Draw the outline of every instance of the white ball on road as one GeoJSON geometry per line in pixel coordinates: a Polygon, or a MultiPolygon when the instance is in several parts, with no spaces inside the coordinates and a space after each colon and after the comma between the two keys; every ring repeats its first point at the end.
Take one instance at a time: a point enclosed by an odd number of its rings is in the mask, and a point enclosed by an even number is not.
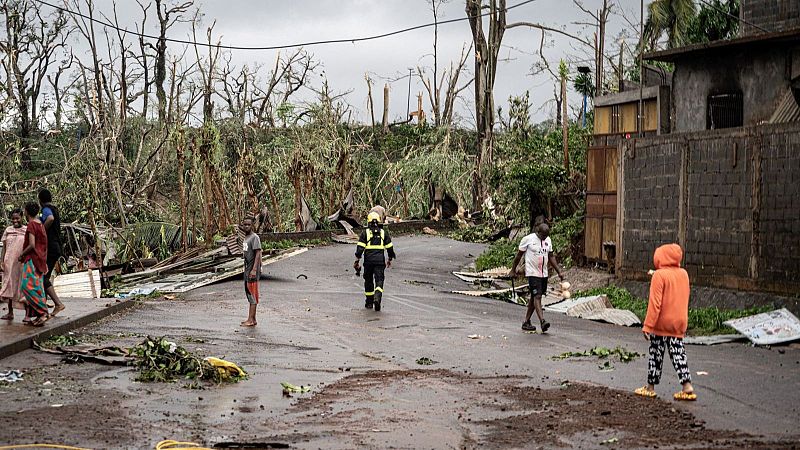
{"type": "Polygon", "coordinates": [[[563,298],[568,299],[571,297],[571,293],[567,290],[563,290],[561,295],[562,295],[563,298]]]}

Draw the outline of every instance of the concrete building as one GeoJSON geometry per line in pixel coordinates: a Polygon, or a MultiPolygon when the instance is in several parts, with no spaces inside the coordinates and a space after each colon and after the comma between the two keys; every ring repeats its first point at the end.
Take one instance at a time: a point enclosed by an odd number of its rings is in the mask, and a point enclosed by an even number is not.
{"type": "MultiPolygon", "coordinates": [[[[657,135],[606,142],[618,159],[614,169],[616,209],[615,222],[616,272],[624,280],[648,281],[647,270],[653,267],[652,254],[657,245],[677,241],[685,250],[684,264],[695,286],[730,289],[729,293],[748,292],[737,306],[753,305],[756,299],[783,298],[784,304],[797,311],[800,288],[800,0],[742,0],[740,35],[734,39],[667,50],[645,55],[649,61],[664,61],[674,64],[670,97],[670,129],[657,135]],[[754,291],[776,295],[768,298],[754,291]]],[[[696,294],[691,301],[702,302],[713,296],[696,294]]],[[[590,232],[587,218],[587,241],[590,232]]]]}

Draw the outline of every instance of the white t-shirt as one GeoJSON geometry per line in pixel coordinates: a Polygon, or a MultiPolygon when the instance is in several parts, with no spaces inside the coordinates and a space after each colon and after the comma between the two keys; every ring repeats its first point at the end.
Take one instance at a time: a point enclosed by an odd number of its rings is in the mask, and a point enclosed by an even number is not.
{"type": "Polygon", "coordinates": [[[535,232],[524,237],[521,241],[518,249],[525,252],[525,268],[526,276],[531,277],[537,277],[548,278],[548,263],[549,253],[553,251],[551,239],[548,237],[542,241],[535,232]]]}

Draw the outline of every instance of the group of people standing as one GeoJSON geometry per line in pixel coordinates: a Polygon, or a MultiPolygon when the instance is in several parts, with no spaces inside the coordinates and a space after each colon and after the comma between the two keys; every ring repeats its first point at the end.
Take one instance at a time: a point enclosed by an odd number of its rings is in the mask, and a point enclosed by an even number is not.
{"type": "Polygon", "coordinates": [[[52,195],[48,189],[42,189],[38,194],[38,203],[32,202],[26,203],[23,208],[13,210],[10,215],[11,225],[7,227],[2,236],[3,250],[0,259],[0,272],[2,272],[2,284],[0,288],[0,300],[8,305],[8,312],[0,319],[10,321],[14,320],[14,309],[25,310],[23,323],[34,326],[43,326],[45,322],[66,308],[57,295],[51,281],[51,277],[58,261],[62,255],[60,232],[60,218],[58,209],[52,204],[52,195]],[[47,296],[53,300],[54,306],[51,312],[48,307],[47,296]]]}

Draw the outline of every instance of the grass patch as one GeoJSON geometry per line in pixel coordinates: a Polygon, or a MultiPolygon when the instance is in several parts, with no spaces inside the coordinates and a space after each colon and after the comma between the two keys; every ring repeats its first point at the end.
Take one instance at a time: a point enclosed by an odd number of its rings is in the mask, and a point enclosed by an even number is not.
{"type": "MultiPolygon", "coordinates": [[[[733,319],[749,316],[774,310],[771,306],[760,306],[744,309],[720,309],[716,307],[694,308],[689,307],[688,316],[688,328],[687,333],[691,335],[707,335],[730,334],[736,333],[735,330],[723,324],[723,322],[733,319]]],[[[615,308],[630,310],[643,321],[647,312],[647,299],[640,298],[633,295],[626,289],[615,286],[604,286],[574,293],[574,297],[580,297],[598,295],[606,295],[615,308]]]]}

